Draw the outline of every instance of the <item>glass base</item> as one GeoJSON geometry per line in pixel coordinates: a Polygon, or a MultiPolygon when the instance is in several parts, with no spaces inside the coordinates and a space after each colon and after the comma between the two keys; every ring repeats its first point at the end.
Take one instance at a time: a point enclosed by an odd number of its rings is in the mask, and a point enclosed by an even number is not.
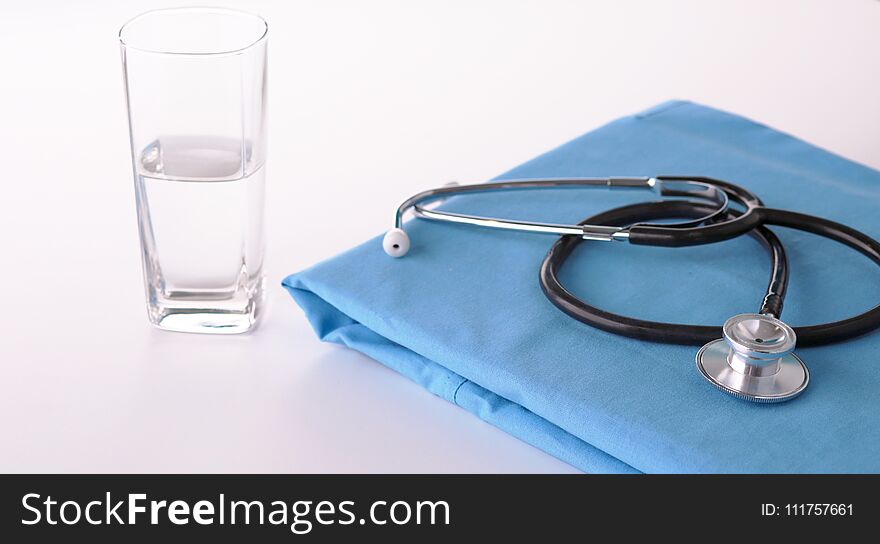
{"type": "Polygon", "coordinates": [[[163,294],[151,289],[148,290],[148,313],[151,323],[159,329],[178,332],[210,334],[242,334],[254,329],[262,312],[263,296],[263,279],[258,277],[250,289],[242,288],[231,291],[220,292],[192,291],[167,293],[163,294]]]}
{"type": "Polygon", "coordinates": [[[158,329],[179,332],[210,334],[238,334],[245,333],[253,329],[256,324],[256,316],[250,313],[221,313],[206,311],[186,311],[180,312],[170,311],[153,323],[158,329]]]}

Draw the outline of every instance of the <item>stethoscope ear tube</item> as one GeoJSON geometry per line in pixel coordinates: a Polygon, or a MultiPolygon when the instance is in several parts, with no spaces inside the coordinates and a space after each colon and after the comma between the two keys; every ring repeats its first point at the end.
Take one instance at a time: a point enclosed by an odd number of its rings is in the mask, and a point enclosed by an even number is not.
{"type": "Polygon", "coordinates": [[[750,213],[761,201],[744,191],[745,198],[727,187],[737,187],[722,181],[701,177],[671,176],[651,177],[571,178],[512,179],[476,184],[446,186],[425,191],[412,196],[400,205],[395,214],[394,228],[388,232],[383,240],[383,247],[389,256],[401,257],[407,254],[410,240],[403,229],[404,216],[409,212],[417,217],[442,222],[464,224],[481,227],[557,235],[577,235],[585,239],[599,241],[628,241],[631,227],[615,227],[603,224],[561,224],[518,220],[496,217],[487,217],[429,208],[427,204],[436,203],[454,196],[553,189],[581,189],[590,187],[622,190],[647,190],[666,198],[686,198],[715,205],[706,209],[706,215],[683,222],[648,225],[637,225],[637,243],[672,246],[703,244],[743,234],[755,226],[748,221],[750,213]],[[746,207],[747,215],[742,219],[726,215],[730,199],[746,207]],[[711,225],[710,230],[704,231],[702,225],[711,225]],[[727,216],[727,221],[718,221],[727,216]]]}

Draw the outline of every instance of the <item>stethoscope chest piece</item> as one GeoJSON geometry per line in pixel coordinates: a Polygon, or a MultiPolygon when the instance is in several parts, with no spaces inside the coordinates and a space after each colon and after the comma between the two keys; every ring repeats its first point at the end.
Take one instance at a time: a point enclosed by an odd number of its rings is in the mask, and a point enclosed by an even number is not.
{"type": "Polygon", "coordinates": [[[793,353],[796,343],[796,335],[792,328],[776,318],[761,314],[740,314],[727,320],[723,326],[723,338],[710,342],[702,347],[696,357],[696,364],[702,375],[712,384],[723,391],[736,397],[753,402],[768,403],[782,402],[794,398],[804,391],[809,381],[809,371],[803,362],[793,353]]]}

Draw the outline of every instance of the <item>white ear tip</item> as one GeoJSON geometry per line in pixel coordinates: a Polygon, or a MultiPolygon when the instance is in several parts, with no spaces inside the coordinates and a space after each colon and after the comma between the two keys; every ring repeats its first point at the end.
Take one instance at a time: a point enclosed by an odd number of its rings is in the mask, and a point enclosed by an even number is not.
{"type": "Polygon", "coordinates": [[[399,228],[394,228],[387,232],[383,239],[383,249],[389,256],[397,258],[404,256],[408,253],[410,246],[410,241],[408,236],[405,231],[399,228]]]}

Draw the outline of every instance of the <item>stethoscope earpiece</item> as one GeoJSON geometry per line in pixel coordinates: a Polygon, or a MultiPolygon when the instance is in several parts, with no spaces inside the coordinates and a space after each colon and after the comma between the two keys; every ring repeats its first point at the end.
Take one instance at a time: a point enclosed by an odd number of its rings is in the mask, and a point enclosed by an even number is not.
{"type": "Polygon", "coordinates": [[[736,397],[753,402],[770,403],[787,401],[801,394],[809,383],[809,371],[803,362],[793,353],[796,343],[796,334],[791,327],[778,319],[767,315],[750,313],[733,316],[723,324],[723,338],[710,342],[701,348],[696,357],[696,364],[702,375],[711,383],[723,391],[736,397]]]}
{"type": "Polygon", "coordinates": [[[410,239],[406,232],[400,228],[393,228],[386,233],[383,239],[383,248],[387,255],[397,258],[405,256],[408,252],[410,247],[410,239]]]}
{"type": "MultiPolygon", "coordinates": [[[[405,256],[408,252],[410,247],[410,238],[402,228],[396,227],[387,232],[383,239],[383,248],[386,254],[392,257],[397,258],[405,256]]],[[[443,188],[451,188],[459,186],[459,182],[452,181],[445,184],[443,188]]]]}

